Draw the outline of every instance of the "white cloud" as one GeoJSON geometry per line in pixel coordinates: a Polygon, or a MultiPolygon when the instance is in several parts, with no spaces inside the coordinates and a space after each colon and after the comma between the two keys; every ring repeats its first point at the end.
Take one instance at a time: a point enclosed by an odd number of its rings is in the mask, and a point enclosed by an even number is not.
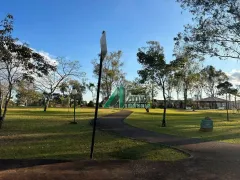
{"type": "Polygon", "coordinates": [[[240,70],[234,69],[230,72],[225,74],[227,74],[229,78],[229,80],[233,85],[240,85],[240,70]]]}
{"type": "Polygon", "coordinates": [[[49,53],[42,50],[38,51],[37,50],[32,48],[32,50],[44,57],[44,59],[52,65],[56,65],[57,62],[56,57],[50,54],[49,53]]]}

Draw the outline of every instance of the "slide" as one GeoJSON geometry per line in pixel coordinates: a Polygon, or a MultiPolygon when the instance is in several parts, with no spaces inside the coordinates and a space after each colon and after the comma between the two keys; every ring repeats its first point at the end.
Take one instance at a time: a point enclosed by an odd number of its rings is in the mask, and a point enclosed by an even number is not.
{"type": "Polygon", "coordinates": [[[106,108],[108,108],[112,106],[116,105],[116,103],[117,103],[119,99],[118,92],[118,88],[115,89],[115,90],[111,95],[107,101],[104,105],[103,107],[106,108]]]}

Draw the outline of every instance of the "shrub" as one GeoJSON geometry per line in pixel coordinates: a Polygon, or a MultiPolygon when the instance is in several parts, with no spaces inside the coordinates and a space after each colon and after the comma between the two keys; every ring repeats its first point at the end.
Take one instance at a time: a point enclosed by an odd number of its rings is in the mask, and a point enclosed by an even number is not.
{"type": "Polygon", "coordinates": [[[86,105],[89,107],[94,107],[94,105],[93,101],[88,101],[90,102],[86,105]]]}

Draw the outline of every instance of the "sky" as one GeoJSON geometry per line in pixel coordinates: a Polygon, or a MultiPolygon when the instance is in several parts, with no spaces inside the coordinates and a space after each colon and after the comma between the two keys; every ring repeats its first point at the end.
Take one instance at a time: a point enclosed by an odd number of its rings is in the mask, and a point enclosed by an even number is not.
{"type": "MultiPolygon", "coordinates": [[[[179,4],[172,0],[68,0],[7,0],[1,2],[0,13],[0,19],[3,19],[8,12],[15,17],[14,36],[18,37],[21,42],[26,42],[33,48],[51,57],[65,57],[69,59],[80,61],[83,71],[87,73],[87,77],[90,82],[97,82],[93,76],[92,71],[93,67],[91,61],[96,58],[100,50],[99,40],[101,36],[101,32],[105,29],[107,36],[107,44],[109,52],[119,50],[123,51],[122,61],[125,63],[123,69],[127,74],[125,79],[132,80],[138,76],[137,72],[141,67],[137,62],[136,54],[138,48],[146,45],[146,41],[153,40],[159,41],[164,48],[166,59],[170,61],[172,57],[174,45],[173,39],[177,33],[183,31],[183,26],[191,21],[191,15],[181,9],[179,4]]],[[[204,65],[212,65],[219,69],[221,69],[230,75],[234,75],[239,74],[233,81],[237,84],[240,78],[239,63],[235,60],[221,60],[209,58],[204,61],[204,65]]],[[[87,92],[83,98],[88,101],[91,99],[91,93],[87,92]]]]}

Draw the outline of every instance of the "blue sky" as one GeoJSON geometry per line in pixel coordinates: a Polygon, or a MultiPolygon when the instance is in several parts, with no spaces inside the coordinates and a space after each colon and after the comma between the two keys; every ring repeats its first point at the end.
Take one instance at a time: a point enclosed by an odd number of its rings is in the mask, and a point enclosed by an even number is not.
{"type": "MultiPolygon", "coordinates": [[[[174,46],[173,38],[178,32],[183,30],[183,25],[191,21],[191,15],[185,12],[181,13],[182,10],[179,5],[175,0],[68,0],[10,0],[1,2],[0,13],[1,20],[8,12],[15,16],[15,28],[14,35],[18,37],[21,41],[26,42],[33,48],[48,53],[53,56],[63,56],[74,60],[76,59],[80,61],[83,69],[87,74],[89,81],[96,81],[92,75],[92,67],[91,60],[97,57],[100,50],[99,40],[103,29],[107,32],[108,51],[112,51],[123,50],[124,70],[127,74],[126,78],[131,80],[137,77],[137,71],[140,67],[137,62],[136,57],[137,49],[145,45],[145,42],[151,40],[157,40],[164,48],[167,60],[171,60],[174,46]]],[[[213,64],[216,68],[220,68],[226,72],[231,72],[233,69],[238,70],[239,63],[233,60],[226,61],[222,61],[215,59],[209,59],[204,62],[205,65],[213,64]]],[[[90,93],[86,93],[85,99],[91,99],[90,93]]]]}

